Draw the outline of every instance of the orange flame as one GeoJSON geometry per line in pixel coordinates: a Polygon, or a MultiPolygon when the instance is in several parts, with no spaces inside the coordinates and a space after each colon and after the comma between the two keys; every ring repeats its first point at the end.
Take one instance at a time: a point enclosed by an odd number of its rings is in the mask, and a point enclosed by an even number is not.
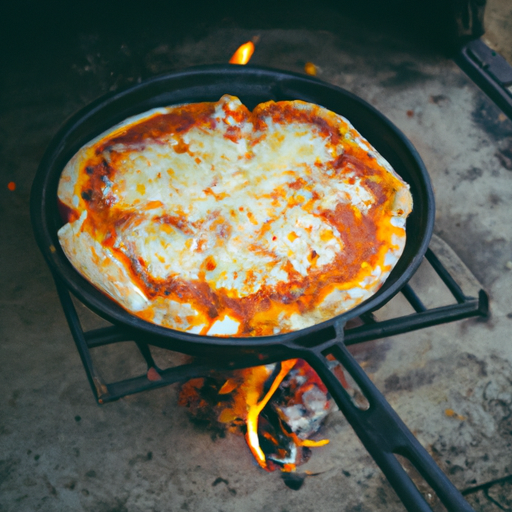
{"type": "Polygon", "coordinates": [[[253,41],[248,41],[239,47],[235,52],[229,61],[230,64],[235,64],[244,65],[248,63],[252,56],[254,52],[255,48],[253,41]]]}

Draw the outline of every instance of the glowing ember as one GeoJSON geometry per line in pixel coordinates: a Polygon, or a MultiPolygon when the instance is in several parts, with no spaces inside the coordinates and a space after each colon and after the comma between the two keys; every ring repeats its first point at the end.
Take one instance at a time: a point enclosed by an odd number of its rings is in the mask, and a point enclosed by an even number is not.
{"type": "Polygon", "coordinates": [[[316,76],[318,71],[316,65],[310,62],[307,62],[305,65],[304,69],[307,74],[312,76],[316,76]]]}
{"type": "Polygon", "coordinates": [[[261,467],[268,471],[272,471],[278,468],[285,472],[295,471],[296,465],[306,462],[310,456],[310,448],[327,444],[328,440],[314,441],[308,438],[316,433],[330,410],[331,404],[326,388],[311,367],[302,360],[293,359],[276,365],[262,366],[212,376],[205,379],[193,379],[182,386],[179,404],[187,406],[194,419],[206,424],[221,435],[227,430],[236,433],[243,433],[253,455],[261,467]]]}
{"type": "Polygon", "coordinates": [[[252,56],[254,52],[255,48],[253,41],[248,41],[239,47],[235,52],[229,61],[230,64],[235,64],[244,65],[248,63],[252,56]]]}

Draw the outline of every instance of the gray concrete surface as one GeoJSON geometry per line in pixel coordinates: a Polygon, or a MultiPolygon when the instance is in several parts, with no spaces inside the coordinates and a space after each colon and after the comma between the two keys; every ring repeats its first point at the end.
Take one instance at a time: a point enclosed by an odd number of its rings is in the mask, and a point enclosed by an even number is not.
{"type": "MultiPolygon", "coordinates": [[[[332,443],[314,451],[311,461],[299,469],[314,472],[297,492],[285,486],[278,473],[266,473],[256,467],[241,436],[218,437],[190,422],[185,410],[177,405],[176,386],[136,395],[102,407],[95,404],[48,271],[32,236],[28,208],[31,182],[46,146],[65,119],[96,97],[155,74],[203,63],[226,62],[238,45],[256,36],[260,37],[252,63],[300,72],[308,60],[318,65],[319,78],[352,91],[386,114],[412,140],[428,167],[437,197],[436,234],[449,244],[490,295],[492,316],[487,322],[471,319],[361,345],[353,349],[362,365],[414,433],[460,490],[470,490],[499,479],[497,484],[466,496],[477,512],[511,510],[512,440],[512,299],[512,232],[510,206],[512,199],[512,124],[448,59],[393,32],[377,31],[328,7],[311,6],[311,10],[290,17],[286,24],[266,21],[240,22],[234,17],[177,24],[170,19],[142,25],[111,28],[108,19],[98,26],[79,26],[58,39],[50,32],[14,49],[8,66],[3,68],[0,85],[0,222],[2,271],[0,275],[0,508],[1,512],[64,511],[111,512],[174,511],[334,511],[359,512],[404,510],[397,498],[340,413],[332,413],[322,432],[332,443]],[[15,192],[6,186],[15,181],[15,192]]],[[[144,372],[145,366],[129,344],[95,350],[95,358],[107,378],[144,372]]],[[[413,278],[432,304],[446,299],[425,267],[413,278]]],[[[163,367],[179,361],[179,356],[158,350],[157,358],[163,367]]],[[[399,297],[378,314],[391,315],[404,310],[399,297]]],[[[87,315],[88,326],[99,322],[87,315]]]]}

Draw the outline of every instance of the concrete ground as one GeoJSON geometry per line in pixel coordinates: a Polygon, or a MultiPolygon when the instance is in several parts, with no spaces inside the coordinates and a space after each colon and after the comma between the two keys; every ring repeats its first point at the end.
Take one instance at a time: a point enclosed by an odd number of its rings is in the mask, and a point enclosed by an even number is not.
{"type": "MultiPolygon", "coordinates": [[[[435,233],[449,245],[492,298],[489,321],[470,319],[365,344],[353,349],[364,368],[413,432],[477,512],[512,510],[512,296],[512,227],[510,209],[512,198],[512,124],[454,64],[420,37],[386,29],[374,19],[352,18],[331,4],[284,10],[276,7],[271,16],[211,10],[188,16],[165,9],[160,17],[148,6],[140,16],[118,17],[111,12],[78,13],[73,22],[62,11],[36,12],[24,25],[17,14],[3,33],[11,38],[1,51],[0,104],[0,259],[3,268],[0,277],[0,512],[64,511],[105,512],[190,511],[367,512],[404,510],[394,493],[339,412],[331,414],[321,434],[332,442],[315,450],[309,463],[298,470],[312,472],[298,491],[285,486],[279,474],[262,472],[255,464],[241,436],[219,437],[190,421],[185,410],[177,405],[177,386],[139,394],[104,406],[96,405],[64,317],[52,279],[33,238],[29,216],[29,190],[39,162],[55,132],[70,115],[99,96],[154,75],[198,64],[226,62],[238,45],[257,36],[258,42],[252,63],[301,73],[308,60],[318,66],[319,78],[357,94],[388,116],[415,145],[430,171],[437,202],[435,233]]],[[[95,350],[94,356],[107,380],[145,372],[144,363],[130,344],[95,350]]],[[[426,266],[413,278],[429,306],[447,300],[426,266]]],[[[405,305],[399,297],[377,315],[401,314],[405,305]]],[[[163,367],[176,363],[180,356],[157,350],[157,359],[163,367]]],[[[101,323],[87,314],[87,325],[101,323]]]]}

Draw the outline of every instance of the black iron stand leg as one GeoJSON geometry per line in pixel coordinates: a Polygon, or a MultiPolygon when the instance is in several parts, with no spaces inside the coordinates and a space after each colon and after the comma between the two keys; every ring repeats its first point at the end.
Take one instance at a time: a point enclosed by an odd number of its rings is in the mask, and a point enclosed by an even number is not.
{"type": "Polygon", "coordinates": [[[83,365],[90,385],[97,402],[101,404],[109,395],[108,387],[103,381],[95,369],[87,342],[75,307],[69,292],[60,279],[54,275],[54,279],[61,304],[83,365]]]}
{"type": "Polygon", "coordinates": [[[160,373],[161,371],[156,364],[151,353],[150,348],[148,344],[144,342],[139,340],[134,340],[138,348],[146,362],[147,366],[147,373],[146,375],[148,379],[153,382],[162,380],[160,373]]]}

